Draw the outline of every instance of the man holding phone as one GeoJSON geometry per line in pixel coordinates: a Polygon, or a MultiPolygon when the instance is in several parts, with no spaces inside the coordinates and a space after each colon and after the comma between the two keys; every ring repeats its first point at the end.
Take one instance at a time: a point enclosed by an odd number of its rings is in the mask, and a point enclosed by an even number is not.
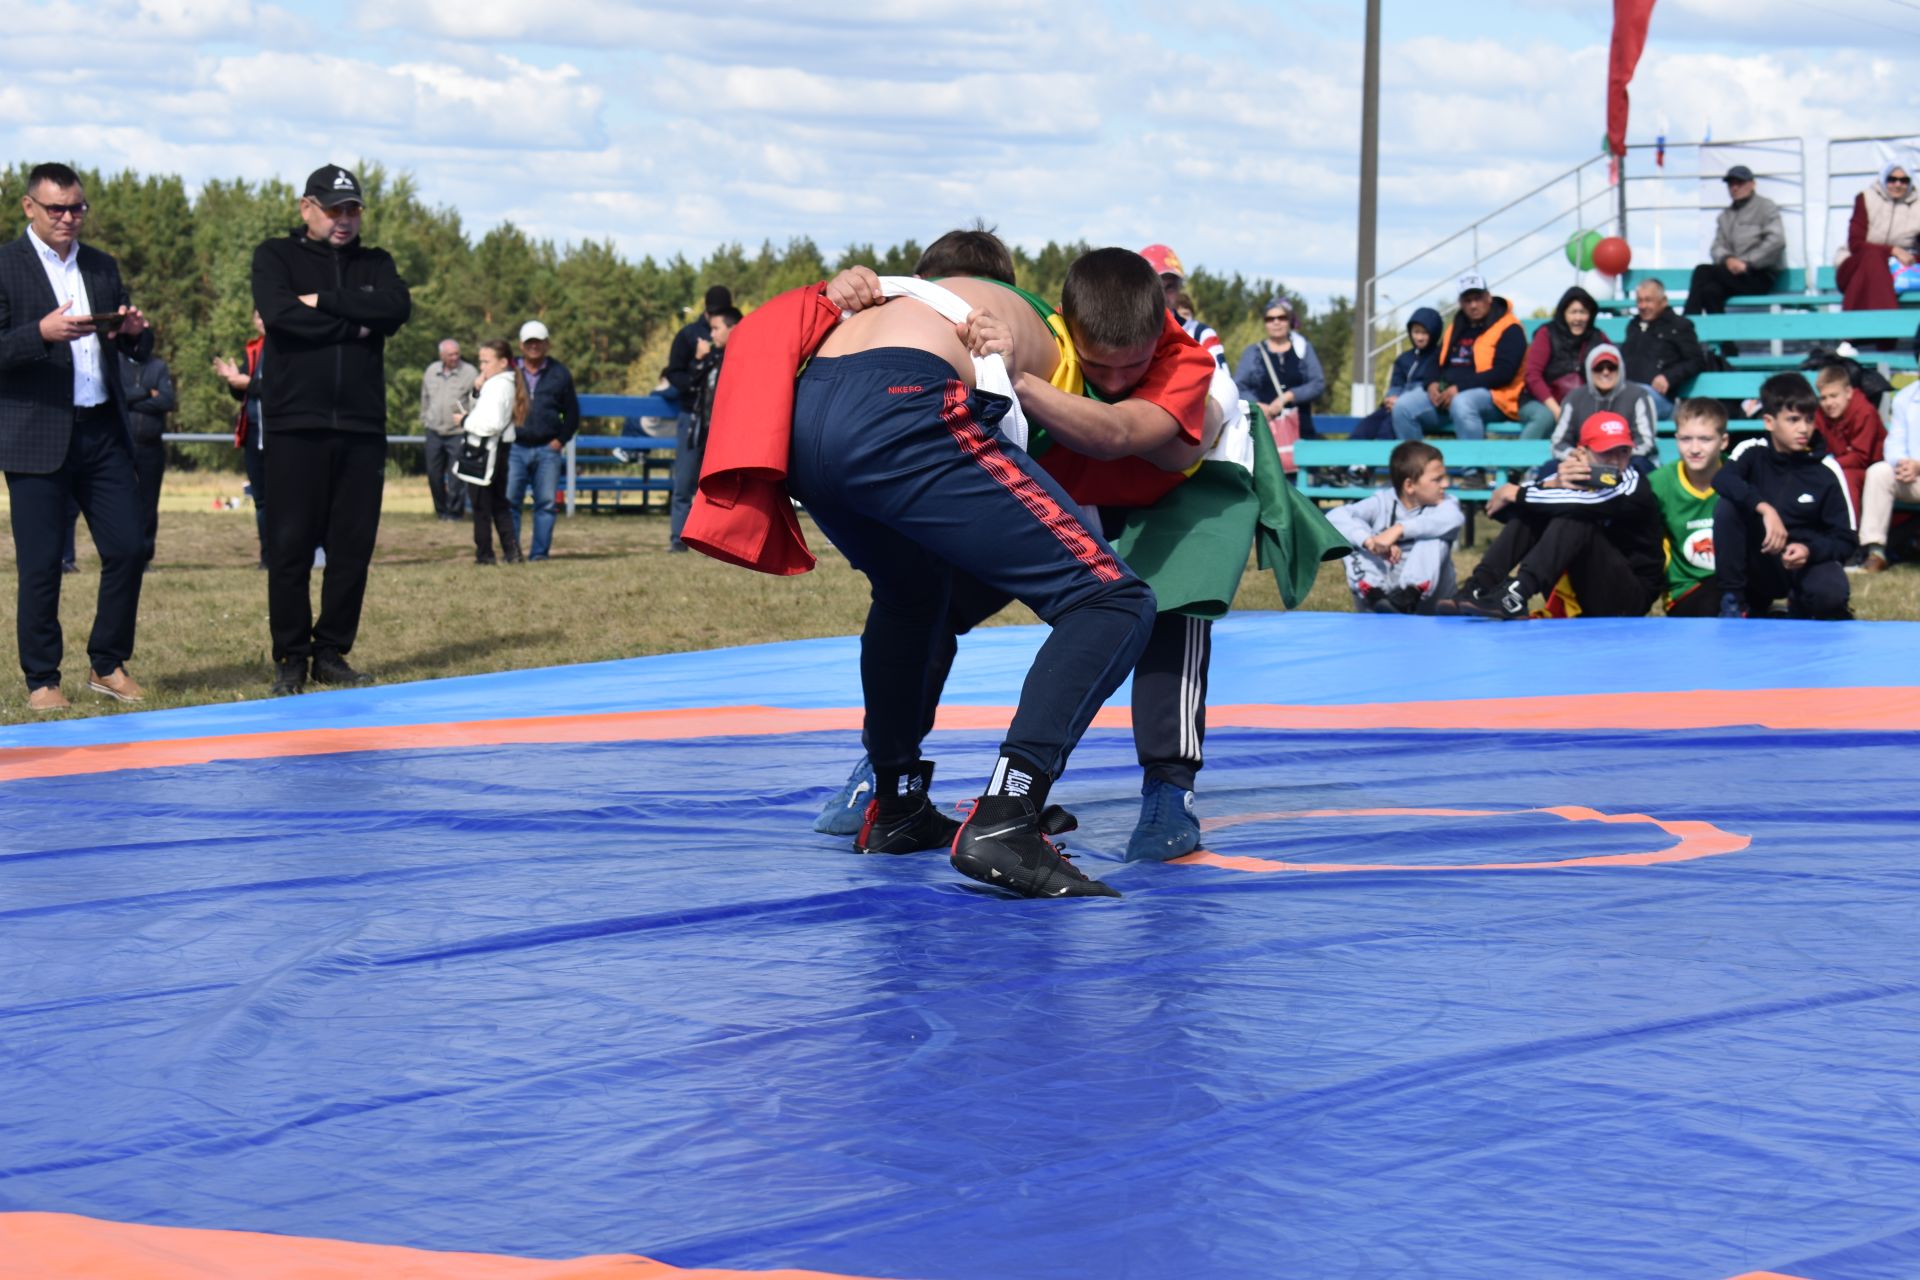
{"type": "Polygon", "coordinates": [[[0,247],[0,471],[5,471],[17,564],[16,632],[31,710],[52,713],[71,707],[60,688],[63,641],[58,612],[69,501],[84,513],[103,566],[90,640],[90,688],[117,701],[138,702],[145,695],[124,668],[133,653],[136,617],[145,561],[132,440],[118,363],[118,345],[130,346],[146,328],[146,319],[130,301],[113,257],[78,241],[89,208],[80,175],[64,164],[41,164],[30,172],[21,205],[29,226],[19,239],[0,247]]]}
{"type": "Polygon", "coordinates": [[[1664,520],[1647,478],[1633,465],[1634,435],[1624,417],[1605,411],[1587,418],[1580,429],[1579,444],[1561,463],[1556,474],[1530,485],[1502,484],[1487,502],[1486,513],[1507,523],[1457,595],[1437,605],[1437,613],[1467,613],[1509,621],[1530,617],[1530,599],[1553,591],[1564,575],[1584,616],[1642,616],[1665,587],[1664,520]]]}

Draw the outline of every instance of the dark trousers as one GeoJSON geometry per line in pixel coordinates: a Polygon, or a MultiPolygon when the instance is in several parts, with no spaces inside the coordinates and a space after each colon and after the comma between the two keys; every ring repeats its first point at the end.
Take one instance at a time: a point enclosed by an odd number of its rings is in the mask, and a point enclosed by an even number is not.
{"type": "MultiPolygon", "coordinates": [[[[429,430],[425,434],[425,468],[436,515],[446,520],[464,514],[468,506],[468,483],[457,479],[452,472],[464,440],[464,434],[442,435],[429,430]]],[[[504,472],[504,466],[495,469],[504,472]]],[[[501,482],[504,493],[504,477],[501,482]]]]}
{"type": "Polygon", "coordinates": [[[672,485],[670,505],[670,536],[673,543],[678,544],[697,489],[702,450],[694,432],[693,415],[683,413],[677,418],[676,447],[672,469],[672,485]]]}
{"type": "MultiPolygon", "coordinates": [[[[1211,645],[1211,621],[1178,614],[1156,614],[1146,644],[1134,666],[1131,693],[1132,724],[1137,756],[1146,778],[1162,780],[1181,790],[1192,790],[1202,764],[1211,645]]],[[[951,597],[948,627],[936,640],[921,697],[921,735],[931,732],[944,685],[957,652],[957,639],[1005,608],[1012,598],[966,575],[956,575],[951,597]]]]}
{"type": "Polygon", "coordinates": [[[1472,574],[1469,583],[1483,594],[1495,591],[1510,578],[1518,578],[1521,588],[1529,597],[1551,591],[1563,574],[1568,578],[1584,616],[1629,617],[1645,615],[1656,594],[1636,576],[1626,557],[1607,539],[1598,524],[1563,516],[1546,517],[1523,511],[1509,520],[1472,574]]]}
{"type": "Polygon", "coordinates": [[[159,502],[167,459],[167,451],[164,442],[140,443],[133,446],[144,561],[149,562],[154,558],[157,536],[159,502]]]}
{"type": "Polygon", "coordinates": [[[953,642],[949,613],[956,571],[1029,605],[1052,629],[1030,668],[1002,748],[1056,777],[1099,706],[1130,670],[1146,640],[1153,612],[1152,593],[1079,518],[1056,482],[1005,440],[995,425],[1008,402],[966,389],[942,360],[921,351],[882,349],[844,357],[814,359],[796,387],[790,489],[848,560],[871,580],[872,602],[862,640],[861,669],[866,708],[865,738],[874,768],[882,774],[911,767],[919,758],[931,664],[953,642]]]}
{"type": "Polygon", "coordinates": [[[469,496],[477,563],[495,562],[494,535],[497,531],[501,554],[510,562],[521,560],[521,553],[506,495],[508,470],[505,446],[496,442],[491,481],[484,486],[464,481],[469,496]]]}
{"type": "Polygon", "coordinates": [[[1137,754],[1145,778],[1161,780],[1180,790],[1193,790],[1196,772],[1202,767],[1207,691],[1211,646],[1211,621],[1179,614],[1159,614],[1134,671],[1131,693],[1133,731],[1137,754]]]}
{"type": "Polygon", "coordinates": [[[1718,616],[1722,601],[1723,589],[1717,577],[1709,577],[1669,604],[1666,611],[1669,617],[1714,618],[1718,616]]]}
{"type": "Polygon", "coordinates": [[[1842,563],[1827,560],[1788,571],[1778,554],[1764,554],[1760,549],[1765,532],[1759,514],[1742,512],[1725,498],[1715,504],[1714,525],[1715,574],[1724,592],[1744,597],[1749,614],[1764,614],[1776,600],[1786,597],[1790,613],[1797,617],[1831,619],[1847,617],[1850,589],[1842,563]]]}
{"type": "Polygon", "coordinates": [[[69,499],[78,503],[102,562],[94,622],[87,647],[94,672],[109,674],[132,657],[142,576],[145,568],[134,462],[127,436],[112,407],[78,411],[65,459],[57,470],[46,474],[6,473],[17,568],[16,633],[21,665],[29,690],[59,685],[64,644],[58,613],[69,499]]]}
{"type": "Polygon", "coordinates": [[[267,490],[266,469],[263,452],[257,445],[257,434],[249,437],[249,441],[242,451],[251,499],[256,519],[256,528],[260,551],[259,557],[262,568],[268,564],[267,547],[267,490]]]}
{"type": "Polygon", "coordinates": [[[272,499],[268,512],[268,599],[274,661],[306,659],[317,653],[347,654],[353,646],[360,620],[369,567],[376,540],[384,484],[386,449],[385,437],[374,433],[282,430],[274,433],[262,450],[272,499]],[[310,582],[315,549],[324,547],[326,556],[318,621],[311,610],[310,582]]]}
{"type": "Polygon", "coordinates": [[[1775,271],[1750,269],[1742,274],[1735,274],[1719,263],[1699,264],[1693,269],[1684,310],[1687,316],[1724,313],[1728,297],[1757,295],[1771,292],[1776,275],[1775,271]]]}

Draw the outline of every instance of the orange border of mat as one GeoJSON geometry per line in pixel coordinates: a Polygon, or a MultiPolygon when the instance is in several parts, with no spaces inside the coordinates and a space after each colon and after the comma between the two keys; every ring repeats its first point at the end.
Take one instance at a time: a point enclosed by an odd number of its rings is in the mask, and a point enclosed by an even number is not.
{"type": "Polygon", "coordinates": [[[703,1268],[684,1269],[633,1254],[603,1255],[560,1260],[417,1249],[409,1247],[241,1231],[121,1223],[64,1213],[0,1212],[0,1274],[47,1280],[369,1280],[651,1280],[861,1280],[836,1273],[789,1269],[761,1271],[703,1268]]]}
{"type": "MultiPolygon", "coordinates": [[[[1788,689],[1598,694],[1315,706],[1249,704],[1208,707],[1211,727],[1280,729],[1669,730],[1738,726],[1817,730],[1920,731],[1920,688],[1788,689]]],[[[332,729],[327,728],[61,747],[0,748],[0,782],[230,761],[415,748],[691,739],[859,729],[862,716],[859,708],[796,709],[760,706],[736,706],[332,729]]],[[[1010,721],[1011,707],[955,706],[941,708],[937,729],[996,729],[1010,721]]],[[[1128,727],[1131,718],[1125,708],[1106,708],[1095,717],[1096,727],[1128,727]]]]}
{"type": "Polygon", "coordinates": [[[1605,866],[1647,866],[1740,852],[1751,846],[1751,837],[1728,832],[1706,821],[1682,819],[1662,819],[1639,813],[1609,814],[1583,806],[1556,806],[1540,808],[1507,810],[1413,808],[1327,809],[1257,813],[1202,819],[1203,833],[1251,822],[1348,817],[1506,817],[1546,814],[1571,822],[1651,825],[1680,841],[1667,849],[1633,853],[1583,856],[1544,861],[1468,864],[1297,863],[1252,856],[1224,855],[1204,849],[1170,860],[1174,865],[1203,865],[1254,873],[1287,872],[1337,873],[1358,871],[1425,872],[1500,870],[1535,870],[1605,866]]]}

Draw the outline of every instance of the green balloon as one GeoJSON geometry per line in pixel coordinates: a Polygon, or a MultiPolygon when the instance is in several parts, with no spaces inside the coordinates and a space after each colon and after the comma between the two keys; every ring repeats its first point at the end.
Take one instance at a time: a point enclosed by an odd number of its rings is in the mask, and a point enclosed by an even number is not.
{"type": "Polygon", "coordinates": [[[1578,270],[1585,271],[1593,269],[1594,263],[1593,256],[1594,250],[1604,237],[1601,232],[1594,230],[1576,231],[1566,244],[1565,251],[1568,261],[1578,270]]]}

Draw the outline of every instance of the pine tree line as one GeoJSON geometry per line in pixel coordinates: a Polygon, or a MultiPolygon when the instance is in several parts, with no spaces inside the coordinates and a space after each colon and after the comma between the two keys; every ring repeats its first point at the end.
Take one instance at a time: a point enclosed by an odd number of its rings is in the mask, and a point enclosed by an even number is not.
{"type": "MultiPolygon", "coordinates": [[[[644,393],[654,388],[673,334],[714,284],[728,285],[743,311],[784,290],[825,278],[849,264],[865,263],[884,273],[908,273],[922,252],[917,240],[886,248],[854,244],[830,259],[806,236],[750,252],[738,244],[724,245],[696,265],[685,258],[627,260],[609,240],[555,245],[507,222],[473,237],[456,210],[423,202],[411,176],[366,162],[357,170],[369,199],[362,235],[392,253],[414,293],[414,318],[387,347],[388,405],[394,434],[417,431],[420,378],[442,338],[455,337],[470,354],[479,340],[514,336],[523,321],[539,317],[554,333],[554,354],[570,366],[582,391],[644,393]]],[[[297,225],[297,191],[286,182],[213,181],[191,195],[178,175],[101,174],[80,168],[92,210],[81,236],[118,258],[132,297],[154,322],[157,351],[173,370],[181,402],[170,429],[193,433],[224,431],[232,423],[234,404],[210,367],[215,357],[237,358],[251,332],[249,270],[254,246],[297,225]]],[[[1276,293],[1292,298],[1330,376],[1323,412],[1344,412],[1352,310],[1343,298],[1315,317],[1279,282],[1197,270],[1188,282],[1199,313],[1220,331],[1232,357],[1260,335],[1259,310],[1276,293]]],[[[1049,243],[1037,253],[1014,250],[1020,285],[1056,300],[1068,266],[1088,245],[1049,243]]],[[[11,240],[25,230],[20,201],[30,163],[0,172],[0,235],[11,240]]],[[[179,449],[184,464],[238,468],[236,452],[212,445],[179,449]]],[[[412,470],[419,459],[397,450],[395,463],[412,470]]]]}

